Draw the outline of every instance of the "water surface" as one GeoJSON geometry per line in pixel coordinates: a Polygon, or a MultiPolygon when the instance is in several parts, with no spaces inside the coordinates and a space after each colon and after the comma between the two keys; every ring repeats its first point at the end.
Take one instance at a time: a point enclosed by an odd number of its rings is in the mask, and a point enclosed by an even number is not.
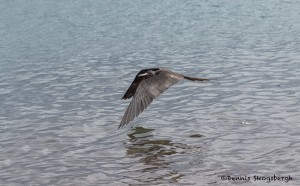
{"type": "Polygon", "coordinates": [[[2,1],[0,8],[0,180],[0,185],[230,185],[234,184],[251,185],[299,185],[300,122],[300,23],[300,2],[275,0],[271,2],[260,0],[236,2],[220,1],[128,1],[26,1],[2,1]],[[116,130],[129,102],[120,100],[139,69],[158,66],[166,67],[189,76],[216,78],[216,80],[204,83],[180,82],[158,97],[148,109],[124,129],[116,130]],[[280,176],[292,176],[293,180],[287,183],[283,181],[254,181],[254,175],[269,177],[275,175],[280,176]],[[236,177],[251,177],[250,181],[228,181],[220,179],[222,175],[236,177]]]}

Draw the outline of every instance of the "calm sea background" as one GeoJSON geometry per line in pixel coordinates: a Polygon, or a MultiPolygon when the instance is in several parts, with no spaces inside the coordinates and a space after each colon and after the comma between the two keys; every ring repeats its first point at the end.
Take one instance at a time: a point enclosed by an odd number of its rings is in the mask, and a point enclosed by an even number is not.
{"type": "Polygon", "coordinates": [[[215,0],[210,1],[200,0],[156,0],[84,1],[34,0],[30,1],[14,0],[0,0],[0,185],[22,186],[31,185],[57,185],[61,186],[86,185],[236,185],[300,185],[300,1],[284,0],[255,0],[237,1],[215,0]],[[197,83],[184,81],[175,85],[155,100],[148,109],[125,128],[116,130],[129,102],[120,99],[140,68],[165,67],[190,76],[216,78],[213,82],[197,83]],[[278,176],[292,176],[292,181],[254,181],[254,175],[269,177],[278,176]],[[250,177],[249,181],[232,181],[222,180],[222,176],[241,177],[250,177]]]}

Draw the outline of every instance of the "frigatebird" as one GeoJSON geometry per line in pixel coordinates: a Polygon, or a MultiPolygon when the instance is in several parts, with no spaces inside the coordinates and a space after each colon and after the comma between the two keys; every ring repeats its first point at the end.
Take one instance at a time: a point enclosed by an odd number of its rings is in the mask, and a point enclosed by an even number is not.
{"type": "Polygon", "coordinates": [[[132,121],[136,117],[148,107],[153,100],[155,98],[161,94],[170,87],[179,81],[185,79],[192,81],[207,81],[210,79],[202,78],[197,78],[193,77],[185,76],[179,73],[174,72],[164,68],[150,68],[148,69],[143,69],[138,73],[130,86],[122,98],[124,100],[132,98],[132,99],[122,119],[118,128],[120,128],[126,125],[132,121]]]}

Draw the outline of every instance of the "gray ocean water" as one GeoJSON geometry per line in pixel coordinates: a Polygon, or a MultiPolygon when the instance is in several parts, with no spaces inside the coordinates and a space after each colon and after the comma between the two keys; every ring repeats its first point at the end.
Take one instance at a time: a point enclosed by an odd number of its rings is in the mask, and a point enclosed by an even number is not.
{"type": "Polygon", "coordinates": [[[300,185],[300,1],[285,0],[209,1],[190,0],[186,1],[160,0],[82,1],[2,0],[0,4],[0,185],[57,185],[61,186],[130,185],[300,185]],[[129,102],[121,99],[139,69],[158,66],[163,67],[191,76],[213,78],[217,80],[203,83],[184,81],[175,85],[155,100],[148,109],[124,129],[116,130],[129,102]],[[274,175],[280,177],[292,176],[292,180],[270,180],[274,175]],[[222,180],[243,177],[247,180],[222,180]],[[257,175],[263,180],[254,180],[257,175]]]}

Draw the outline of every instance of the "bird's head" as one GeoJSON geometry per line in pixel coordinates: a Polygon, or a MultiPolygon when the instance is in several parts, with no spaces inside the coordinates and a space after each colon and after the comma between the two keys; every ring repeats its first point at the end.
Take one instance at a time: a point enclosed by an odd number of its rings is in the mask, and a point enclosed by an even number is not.
{"type": "Polygon", "coordinates": [[[138,77],[147,76],[152,76],[150,77],[154,76],[159,69],[160,68],[152,68],[150,69],[144,69],[140,71],[137,75],[138,77]]]}

